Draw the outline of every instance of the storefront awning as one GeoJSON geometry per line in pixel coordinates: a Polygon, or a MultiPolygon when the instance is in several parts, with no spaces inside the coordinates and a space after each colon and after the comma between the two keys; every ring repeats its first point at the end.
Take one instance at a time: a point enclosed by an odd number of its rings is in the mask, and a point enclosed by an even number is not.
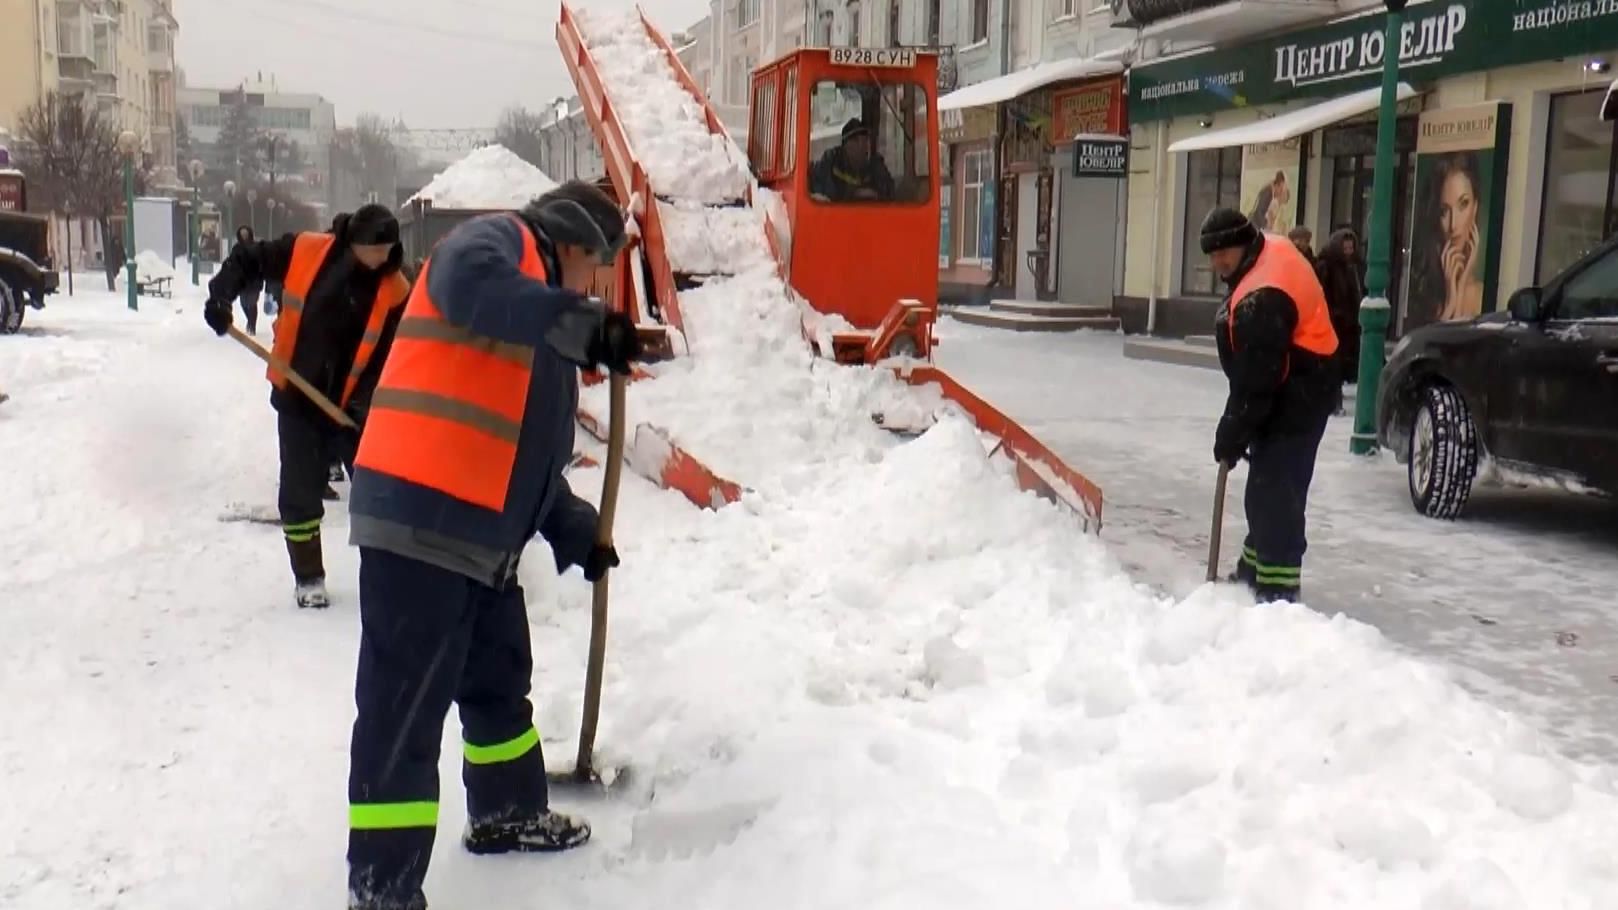
{"type": "MultiPolygon", "coordinates": [[[[1187,138],[1169,145],[1169,152],[1184,152],[1280,142],[1300,136],[1376,109],[1380,102],[1380,86],[1244,125],[1209,132],[1187,138]]],[[[1398,85],[1398,98],[1402,101],[1417,96],[1417,91],[1407,84],[1398,85]]]]}
{"type": "Polygon", "coordinates": [[[1601,120],[1606,121],[1618,120],[1618,81],[1615,81],[1609,88],[1602,105],[1601,112],[1601,120]]]}
{"type": "Polygon", "coordinates": [[[943,111],[990,105],[1013,99],[1026,93],[1060,81],[1115,75],[1123,72],[1123,66],[1119,61],[1088,58],[1080,58],[1043,63],[965,87],[938,98],[938,110],[943,111]]]}

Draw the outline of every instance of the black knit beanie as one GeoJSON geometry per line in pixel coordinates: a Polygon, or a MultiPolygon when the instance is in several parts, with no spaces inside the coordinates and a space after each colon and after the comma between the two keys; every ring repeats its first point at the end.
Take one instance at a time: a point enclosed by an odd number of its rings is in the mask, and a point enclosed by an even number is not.
{"type": "Polygon", "coordinates": [[[520,213],[525,220],[553,243],[580,247],[598,255],[605,262],[610,261],[625,244],[626,225],[623,213],[612,199],[594,185],[574,179],[533,200],[520,213]]]}
{"type": "Polygon", "coordinates": [[[1200,246],[1203,253],[1207,255],[1220,250],[1240,247],[1245,248],[1257,240],[1259,233],[1246,216],[1236,210],[1226,207],[1213,209],[1203,220],[1200,230],[1200,246]]]}
{"type": "Polygon", "coordinates": [[[352,244],[365,245],[392,245],[400,242],[400,228],[397,220],[388,208],[374,203],[363,206],[351,215],[348,222],[347,241],[352,244]]]}

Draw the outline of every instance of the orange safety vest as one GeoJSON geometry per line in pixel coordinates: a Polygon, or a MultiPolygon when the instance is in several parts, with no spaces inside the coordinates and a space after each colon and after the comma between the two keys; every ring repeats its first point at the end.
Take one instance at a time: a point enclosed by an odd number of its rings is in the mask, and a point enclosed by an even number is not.
{"type": "MultiPolygon", "coordinates": [[[[296,237],[291,262],[284,281],[281,309],[274,326],[273,352],[281,362],[292,365],[305,301],[336,238],[333,234],[305,232],[296,237]]],[[[404,303],[410,291],[409,281],[395,271],[383,277],[378,287],[364,333],[344,385],[339,407],[347,405],[376,349],[389,316],[393,310],[404,303]]],[[[288,378],[272,365],[267,369],[266,377],[278,390],[288,386],[288,378]]]]}
{"type": "MultiPolygon", "coordinates": [[[[1255,263],[1234,289],[1229,300],[1232,309],[1250,294],[1262,288],[1274,288],[1287,294],[1296,306],[1298,316],[1292,339],[1292,345],[1323,357],[1334,355],[1338,346],[1338,338],[1332,325],[1324,291],[1312,266],[1288,239],[1266,232],[1264,245],[1255,263]]],[[[1234,312],[1227,320],[1232,350],[1236,349],[1234,312]]]]}
{"type": "MultiPolygon", "coordinates": [[[[504,511],[529,393],[535,348],[480,335],[448,322],[428,291],[429,258],[411,293],[376,390],[355,464],[497,512],[504,511]]],[[[532,231],[523,226],[524,249],[519,267],[523,274],[543,283],[547,274],[532,231]]]]}

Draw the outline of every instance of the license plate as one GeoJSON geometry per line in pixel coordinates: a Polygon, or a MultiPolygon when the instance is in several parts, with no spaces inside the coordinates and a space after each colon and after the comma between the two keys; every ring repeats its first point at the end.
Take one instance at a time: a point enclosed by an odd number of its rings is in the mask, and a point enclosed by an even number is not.
{"type": "Polygon", "coordinates": [[[915,50],[908,48],[877,48],[835,47],[830,49],[830,57],[832,65],[884,68],[914,68],[916,57],[915,50]]]}

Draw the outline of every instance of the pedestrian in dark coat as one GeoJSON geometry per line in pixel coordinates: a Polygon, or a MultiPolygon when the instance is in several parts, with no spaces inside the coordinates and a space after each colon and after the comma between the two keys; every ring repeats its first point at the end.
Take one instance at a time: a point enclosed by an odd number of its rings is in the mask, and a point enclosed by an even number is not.
{"type": "Polygon", "coordinates": [[[1342,228],[1331,235],[1316,260],[1316,273],[1325,294],[1333,327],[1338,337],[1339,347],[1334,359],[1339,378],[1339,397],[1343,387],[1356,381],[1360,346],[1359,309],[1365,294],[1357,262],[1358,239],[1352,230],[1342,228]]]}
{"type": "Polygon", "coordinates": [[[473,854],[563,850],[582,845],[592,833],[585,822],[549,808],[544,759],[528,696],[533,668],[525,601],[516,571],[525,546],[537,534],[549,542],[558,572],[577,565],[592,582],[620,562],[614,547],[597,543],[597,511],[571,491],[562,473],[571,459],[580,367],[627,374],[641,353],[633,321],[584,296],[600,264],[613,262],[626,239],[625,219],[615,203],[592,185],[574,180],[544,195],[518,213],[490,214],[462,223],[436,245],[411,295],[360,446],[351,494],[351,542],[360,548],[360,635],[349,787],[349,909],[354,910],[419,910],[438,820],[439,750],[447,710],[459,705],[468,823],[462,845],[473,854]]]}
{"type": "MultiPolygon", "coordinates": [[[[331,232],[288,234],[277,240],[240,243],[210,282],[205,317],[210,327],[223,336],[231,324],[233,310],[245,287],[257,282],[283,285],[283,309],[276,321],[273,354],[330,401],[345,411],[353,423],[362,427],[410,287],[398,273],[403,254],[397,222],[387,208],[369,204],[351,215],[339,215],[331,232]]],[[[300,607],[328,607],[320,532],[329,468],[335,457],[352,464],[358,435],[338,425],[272,366],[266,373],[272,384],[270,402],[276,410],[280,453],[279,509],[295,581],[295,600],[300,607]]]]}
{"type": "Polygon", "coordinates": [[[1318,447],[1336,399],[1337,375],[1331,360],[1337,345],[1325,298],[1311,265],[1285,236],[1261,233],[1238,211],[1222,207],[1211,212],[1201,226],[1200,245],[1215,271],[1232,289],[1217,315],[1216,334],[1221,365],[1229,381],[1229,396],[1215,433],[1214,460],[1230,468],[1246,458],[1250,468],[1244,496],[1249,531],[1233,578],[1252,587],[1260,600],[1296,600],[1300,597],[1302,560],[1306,548],[1305,511],[1318,447]]]}
{"type": "MultiPolygon", "coordinates": [[[[244,284],[238,298],[244,314],[248,333],[256,336],[256,325],[259,308],[259,303],[264,287],[263,282],[259,280],[244,284]]],[[[252,228],[247,225],[241,225],[236,229],[235,240],[230,253],[231,258],[236,257],[244,246],[249,246],[256,242],[252,228]]]]}

